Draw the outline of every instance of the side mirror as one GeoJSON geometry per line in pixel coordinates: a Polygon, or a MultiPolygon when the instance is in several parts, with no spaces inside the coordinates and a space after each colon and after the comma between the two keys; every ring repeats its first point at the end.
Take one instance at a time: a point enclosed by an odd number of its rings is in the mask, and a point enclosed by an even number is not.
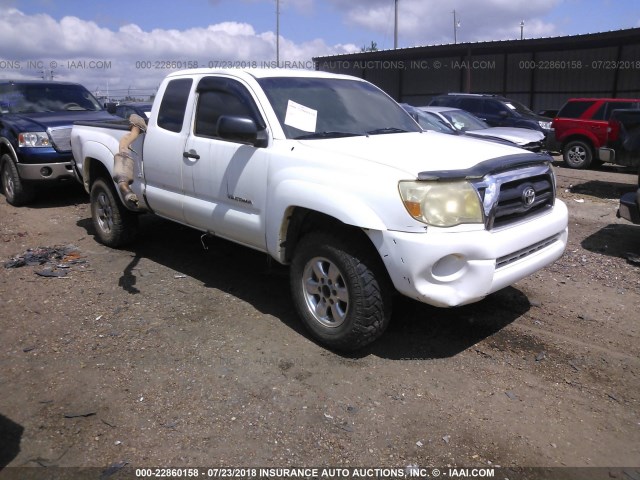
{"type": "Polygon", "coordinates": [[[256,147],[265,147],[267,144],[266,136],[262,135],[264,132],[259,131],[257,126],[254,120],[248,117],[242,116],[235,116],[223,115],[218,119],[217,126],[217,130],[218,136],[226,140],[244,143],[252,145],[256,147]]]}
{"type": "Polygon", "coordinates": [[[117,105],[118,104],[111,102],[107,103],[105,103],[105,107],[108,113],[113,114],[115,114],[117,105]]]}
{"type": "Polygon", "coordinates": [[[499,112],[499,116],[502,118],[507,118],[509,116],[507,111],[502,110],[502,111],[499,112]]]}

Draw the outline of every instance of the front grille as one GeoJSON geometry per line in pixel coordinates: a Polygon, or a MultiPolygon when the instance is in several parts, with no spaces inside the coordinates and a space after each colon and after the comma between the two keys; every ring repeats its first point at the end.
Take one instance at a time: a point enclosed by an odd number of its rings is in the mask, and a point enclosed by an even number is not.
{"type": "Polygon", "coordinates": [[[522,179],[515,181],[506,183],[501,186],[498,201],[495,209],[493,227],[499,227],[505,224],[511,223],[516,220],[531,216],[553,205],[555,193],[552,179],[548,176],[544,175],[536,177],[522,179]],[[526,206],[523,200],[524,193],[529,187],[533,188],[535,194],[535,198],[532,205],[526,206]]]}
{"type": "Polygon", "coordinates": [[[553,207],[555,200],[555,182],[551,165],[538,166],[487,175],[475,185],[483,203],[485,215],[485,224],[488,229],[500,228],[526,219],[541,213],[553,207]]]}
{"type": "Polygon", "coordinates": [[[524,258],[549,246],[556,242],[560,235],[555,235],[530,246],[499,258],[496,261],[496,269],[498,269],[506,266],[524,258]]]}
{"type": "Polygon", "coordinates": [[[63,127],[59,128],[50,128],[48,132],[52,140],[54,146],[57,151],[62,152],[66,152],[71,151],[71,127],[63,127]]]}

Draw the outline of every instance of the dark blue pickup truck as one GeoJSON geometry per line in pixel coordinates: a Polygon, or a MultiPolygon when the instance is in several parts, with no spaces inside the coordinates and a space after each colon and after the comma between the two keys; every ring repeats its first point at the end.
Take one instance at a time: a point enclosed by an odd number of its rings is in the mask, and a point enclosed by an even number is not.
{"type": "Polygon", "coordinates": [[[44,81],[20,81],[0,80],[0,186],[8,203],[17,206],[26,204],[33,198],[38,184],[72,179],[74,175],[70,139],[72,125],[76,121],[93,121],[111,119],[115,118],[104,110],[100,104],[86,88],[76,83],[44,81]]]}

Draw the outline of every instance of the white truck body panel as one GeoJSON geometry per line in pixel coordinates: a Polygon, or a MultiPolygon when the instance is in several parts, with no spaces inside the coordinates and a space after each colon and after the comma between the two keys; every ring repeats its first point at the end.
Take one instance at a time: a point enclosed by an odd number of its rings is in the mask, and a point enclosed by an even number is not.
{"type": "MultiPolygon", "coordinates": [[[[336,78],[323,72],[239,71],[196,70],[170,74],[161,87],[152,110],[135,181],[133,187],[153,213],[268,253],[279,262],[286,263],[284,243],[289,213],[297,206],[318,212],[364,230],[379,254],[396,289],[403,294],[432,305],[453,306],[476,301],[527,276],[559,258],[567,243],[567,209],[559,199],[543,213],[490,230],[484,224],[464,224],[446,228],[428,226],[409,215],[398,193],[398,182],[418,179],[422,172],[464,172],[493,159],[508,159],[523,155],[523,150],[500,144],[430,132],[401,133],[306,140],[289,139],[268,97],[257,81],[262,77],[295,76],[313,78],[336,78]],[[198,97],[197,82],[206,76],[234,79],[249,91],[266,125],[266,142],[264,147],[196,135],[193,127],[198,97]],[[193,81],[181,131],[173,133],[158,126],[158,112],[167,83],[175,78],[189,78],[193,81]]],[[[113,172],[113,156],[117,151],[120,131],[76,124],[72,134],[73,151],[79,172],[90,189],[87,165],[96,160],[113,172]]],[[[141,155],[143,147],[139,144],[134,155],[141,155]]]]}

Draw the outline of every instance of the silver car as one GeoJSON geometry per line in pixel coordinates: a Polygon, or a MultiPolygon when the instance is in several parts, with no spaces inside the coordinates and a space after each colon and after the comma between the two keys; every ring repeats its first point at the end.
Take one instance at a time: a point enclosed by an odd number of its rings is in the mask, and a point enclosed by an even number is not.
{"type": "Polygon", "coordinates": [[[415,107],[426,114],[431,115],[439,120],[444,122],[456,130],[464,133],[469,136],[491,139],[499,139],[508,141],[514,143],[520,147],[537,153],[543,149],[544,141],[544,134],[539,131],[530,129],[511,127],[491,127],[485,122],[467,111],[455,108],[447,107],[429,107],[415,107]]]}

